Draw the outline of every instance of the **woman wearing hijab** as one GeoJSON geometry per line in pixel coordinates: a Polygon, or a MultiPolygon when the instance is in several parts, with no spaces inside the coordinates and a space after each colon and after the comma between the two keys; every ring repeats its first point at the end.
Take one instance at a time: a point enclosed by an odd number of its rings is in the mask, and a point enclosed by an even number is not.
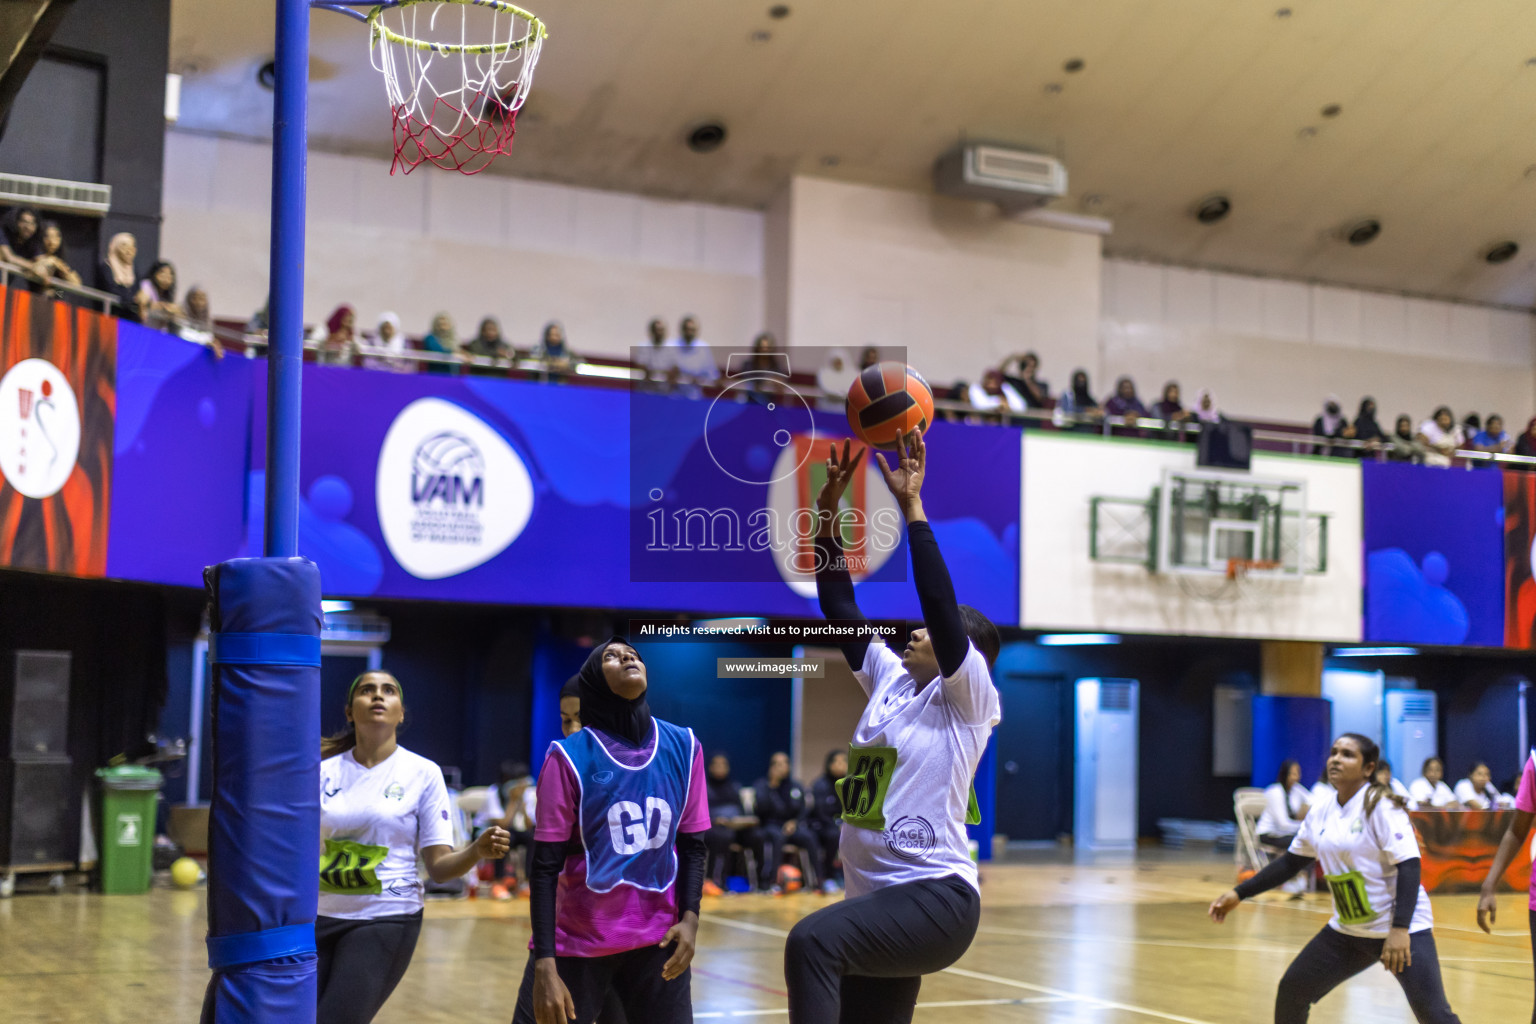
{"type": "Polygon", "coordinates": [[[1387,453],[1387,460],[1397,462],[1422,463],[1425,450],[1416,437],[1411,417],[1401,413],[1396,420],[1393,434],[1387,439],[1391,446],[1387,453]]]}
{"type": "Polygon", "coordinates": [[[454,323],[450,315],[445,312],[441,312],[434,317],[431,330],[423,339],[423,347],[426,352],[452,357],[452,361],[433,361],[426,364],[425,369],[427,373],[456,375],[461,371],[457,359],[460,346],[456,334],[454,323]]]}
{"type": "Polygon", "coordinates": [[[355,333],[356,319],[355,311],[350,305],[342,304],[335,309],[326,321],[327,336],[321,341],[316,361],[322,365],[352,366],[357,349],[357,342],[355,333]]]}
{"type": "Polygon", "coordinates": [[[113,235],[108,244],[106,258],[98,265],[96,287],[112,295],[117,303],[119,317],[137,322],[142,319],[137,286],[138,282],[135,272],[135,260],[137,253],[136,239],[131,233],[124,232],[113,235]]]}
{"type": "MultiPolygon", "coordinates": [[[[1321,414],[1313,421],[1312,430],[1313,437],[1331,439],[1353,439],[1355,435],[1355,428],[1342,413],[1340,402],[1337,396],[1331,394],[1326,397],[1321,414]]],[[[1313,454],[1346,457],[1352,454],[1351,447],[1338,445],[1318,445],[1313,450],[1313,454]]]]}
{"type": "Polygon", "coordinates": [[[1532,418],[1528,423],[1527,429],[1516,439],[1514,447],[1514,454],[1532,457],[1536,457],[1536,418],[1532,418]]]}
{"type": "Polygon", "coordinates": [[[183,302],[183,319],[177,324],[176,333],[182,339],[208,347],[216,358],[222,358],[224,354],[223,348],[216,335],[212,319],[210,301],[206,291],[201,285],[193,285],[185,292],[183,302]]]}
{"type": "Polygon", "coordinates": [[[542,363],[549,380],[557,383],[573,368],[574,358],[566,343],[566,333],[561,321],[550,321],[543,329],[540,342],[534,352],[534,357],[542,363]]]}
{"type": "Polygon", "coordinates": [[[362,362],[363,368],[405,373],[414,372],[414,364],[404,355],[408,346],[408,340],[403,333],[400,317],[396,313],[387,311],[380,315],[372,341],[375,348],[384,350],[384,354],[366,356],[362,362]]]}
{"type": "Polygon", "coordinates": [[[491,367],[471,365],[469,371],[473,375],[504,375],[516,354],[503,338],[499,322],[493,317],[487,316],[480,322],[476,336],[463,347],[462,351],[465,355],[490,362],[491,367]]]}
{"type": "Polygon", "coordinates": [[[593,1020],[611,990],[617,993],[629,1019],[666,1024],[692,1021],[689,966],[694,953],[705,860],[703,833],[710,829],[702,751],[691,731],[654,718],[646,701],[647,673],[639,653],[625,639],[614,637],[595,648],[578,673],[581,729],[552,744],[539,777],[536,801],[538,811],[530,869],[532,949],[514,1010],[514,1024],[547,1024],[593,1020]]]}
{"type": "Polygon", "coordinates": [[[1196,419],[1202,423],[1218,423],[1222,419],[1217,401],[1210,388],[1201,388],[1197,393],[1193,414],[1196,419]]]}
{"type": "Polygon", "coordinates": [[[1091,394],[1088,374],[1082,369],[1076,369],[1072,375],[1070,388],[1064,391],[1059,398],[1057,408],[1067,414],[1080,419],[1096,418],[1103,414],[1091,394]]]}
{"type": "Polygon", "coordinates": [[[1361,401],[1356,419],[1353,423],[1355,440],[1362,442],[1366,446],[1361,453],[1377,451],[1385,443],[1391,440],[1376,420],[1377,404],[1371,396],[1365,396],[1361,401]]]}

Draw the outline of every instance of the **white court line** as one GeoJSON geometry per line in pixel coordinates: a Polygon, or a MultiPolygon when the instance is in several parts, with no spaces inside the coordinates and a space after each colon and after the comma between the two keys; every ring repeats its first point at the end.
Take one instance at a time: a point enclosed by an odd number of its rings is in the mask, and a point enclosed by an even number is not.
{"type": "MultiPolygon", "coordinates": [[[[916,1010],[947,1008],[959,1008],[993,1006],[1035,1005],[1039,1004],[1064,1001],[1062,997],[1034,997],[1030,998],[965,1000],[926,1002],[915,1003],[916,1010]]],[[[695,1013],[694,1019],[716,1019],[774,1015],[787,1015],[788,1008],[760,1009],[695,1013]]]]}
{"type": "MultiPolygon", "coordinates": [[[[1213,1024],[1209,1021],[1174,1014],[1139,1006],[1039,985],[951,966],[942,972],[962,977],[1044,994],[1102,1009],[1115,1009],[1181,1024],[1213,1024]]],[[[700,921],[761,934],[787,937],[789,933],[783,930],[711,914],[700,921]]]]}
{"type": "Polygon", "coordinates": [[[1075,933],[1050,932],[989,926],[981,926],[978,931],[984,933],[1007,935],[1057,942],[1065,941],[1080,942],[1132,944],[1185,949],[1195,949],[1252,953],[1293,955],[1301,946],[1247,945],[1190,942],[1178,940],[1158,940],[1131,938],[1120,936],[1086,935],[1075,933]]]}
{"type": "MultiPolygon", "coordinates": [[[[1269,901],[1259,902],[1250,900],[1243,902],[1252,907],[1262,909],[1278,909],[1303,912],[1318,915],[1332,916],[1333,912],[1331,905],[1316,907],[1297,904],[1291,901],[1269,901]]],[[[1446,923],[1437,914],[1433,929],[1437,933],[1444,931],[1454,931],[1475,934],[1486,934],[1480,928],[1455,925],[1446,923]]],[[[1528,930],[1512,931],[1495,930],[1491,933],[1493,937],[1523,937],[1529,934],[1528,930]]]]}

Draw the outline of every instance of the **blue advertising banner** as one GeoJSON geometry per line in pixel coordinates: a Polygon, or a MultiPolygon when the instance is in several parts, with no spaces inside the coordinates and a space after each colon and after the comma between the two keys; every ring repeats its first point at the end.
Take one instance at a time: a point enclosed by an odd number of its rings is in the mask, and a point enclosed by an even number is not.
{"type": "Polygon", "coordinates": [[[1504,640],[1503,474],[1492,470],[1457,471],[1404,464],[1367,462],[1363,464],[1365,588],[1364,641],[1451,645],[1503,646],[1504,640]]]}
{"type": "MultiPolygon", "coordinates": [[[[847,436],[844,417],[820,411],[781,448],[795,460],[793,472],[736,480],[723,472],[715,454],[760,428],[764,410],[750,405],[568,385],[305,366],[300,551],[319,564],[326,595],[743,615],[817,615],[813,579],[787,567],[810,543],[794,530],[794,509],[808,507],[820,483],[827,439],[847,436]],[[648,550],[654,489],[689,507],[669,503],[660,547],[648,550]],[[630,431],[637,421],[653,424],[637,461],[630,431]],[[779,526],[752,543],[748,528],[774,517],[779,526]],[[680,550],[678,528],[692,533],[694,550],[680,550]],[[711,528],[719,544],[699,543],[711,528]]],[[[120,338],[120,386],[108,575],[198,587],[204,565],[260,553],[265,425],[265,362],[215,357],[200,347],[124,322],[120,338]]],[[[930,431],[925,506],[953,575],[958,596],[1003,624],[1017,623],[1019,430],[938,423],[930,431]]],[[[898,515],[878,539],[873,529],[845,535],[851,550],[871,553],[857,589],[862,608],[871,617],[918,618],[898,515]]],[[[848,499],[866,511],[894,505],[872,466],[848,499]]],[[[737,448],[741,467],[761,464],[763,455],[744,442],[737,448]]]]}

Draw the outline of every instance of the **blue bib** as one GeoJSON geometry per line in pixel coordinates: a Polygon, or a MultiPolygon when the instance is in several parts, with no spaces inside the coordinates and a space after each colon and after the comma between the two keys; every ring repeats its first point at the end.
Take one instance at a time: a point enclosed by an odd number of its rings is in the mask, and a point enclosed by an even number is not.
{"type": "Polygon", "coordinates": [[[642,767],[627,768],[612,757],[591,730],[583,729],[556,743],[578,778],[581,794],[579,821],[587,866],[586,885],[592,892],[607,893],[621,884],[648,891],[665,892],[673,886],[677,871],[675,840],[691,784],[694,738],[691,731],[653,718],[657,733],[654,754],[642,767]]]}

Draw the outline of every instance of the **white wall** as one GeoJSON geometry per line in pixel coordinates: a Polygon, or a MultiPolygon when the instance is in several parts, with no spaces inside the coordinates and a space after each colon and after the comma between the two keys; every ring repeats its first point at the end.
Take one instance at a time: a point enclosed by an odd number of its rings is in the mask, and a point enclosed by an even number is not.
{"type": "Polygon", "coordinates": [[[982,371],[1008,355],[1033,347],[1048,364],[1059,365],[1095,348],[1100,302],[1100,237],[1013,222],[986,204],[949,200],[926,194],[797,177],[791,183],[787,202],[776,202],[768,215],[788,220],[769,228],[770,237],[785,239],[789,263],[784,296],[768,295],[770,311],[781,301],[787,312],[787,336],[792,344],[811,346],[903,346],[910,360],[936,383],[979,379],[982,371]]]}
{"type": "MultiPolygon", "coordinates": [[[[531,347],[547,319],[562,319],[576,351],[619,354],[644,341],[645,324],[658,314],[673,324],[686,313],[698,315],[706,336],[723,344],[747,344],[763,322],[763,215],[755,211],[647,198],[483,174],[471,178],[430,168],[391,177],[388,163],[369,158],[310,153],[305,318],[320,323],[339,302],[352,304],[366,326],[384,309],[399,312],[409,334],[425,333],[435,312],[448,309],[457,319],[461,336],[472,333],[481,315],[497,315],[510,340],[531,347]]],[[[267,288],[271,155],[269,145],[167,132],[162,253],[176,264],[183,283],[208,287],[217,315],[245,317],[262,305],[267,288]]]]}
{"type": "MultiPolygon", "coordinates": [[[[1097,394],[1109,395],[1116,376],[1129,373],[1149,404],[1169,379],[1180,381],[1187,402],[1199,387],[1212,387],[1224,409],[1234,416],[1310,423],[1328,393],[1337,393],[1352,417],[1363,395],[1376,397],[1382,426],[1389,431],[1398,412],[1423,420],[1437,405],[1450,405],[1459,419],[1467,412],[1501,412],[1512,435],[1522,429],[1536,405],[1535,318],[1525,313],[1343,288],[1106,259],[1103,264],[1103,311],[1097,352],[1075,364],[1089,368],[1097,394]]],[[[1055,387],[1067,384],[1072,366],[1043,367],[1042,373],[1055,387]]]]}
{"type": "Polygon", "coordinates": [[[1294,580],[1255,580],[1215,602],[1194,598],[1174,579],[1134,565],[1095,563],[1090,556],[1090,499],[1095,496],[1146,499],[1160,483],[1164,468],[1195,470],[1195,446],[1095,439],[1091,436],[1028,431],[1024,434],[1022,481],[1021,604],[1023,625],[1030,628],[1268,638],[1347,642],[1361,639],[1362,587],[1360,544],[1363,517],[1359,463],[1299,457],[1256,455],[1251,469],[1254,476],[1306,480],[1308,512],[1329,514],[1327,574],[1294,580]]]}

